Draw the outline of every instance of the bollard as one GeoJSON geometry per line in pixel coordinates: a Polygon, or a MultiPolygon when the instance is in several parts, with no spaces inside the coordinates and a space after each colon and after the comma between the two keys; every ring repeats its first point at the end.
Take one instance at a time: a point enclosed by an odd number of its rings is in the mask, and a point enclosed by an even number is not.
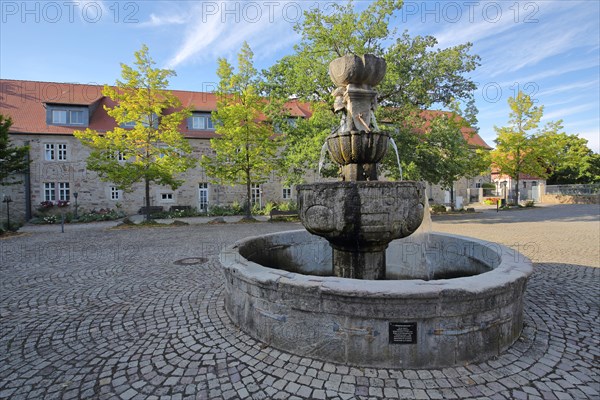
{"type": "Polygon", "coordinates": [[[61,233],[64,233],[64,225],[65,217],[64,213],[61,213],[61,233]]]}

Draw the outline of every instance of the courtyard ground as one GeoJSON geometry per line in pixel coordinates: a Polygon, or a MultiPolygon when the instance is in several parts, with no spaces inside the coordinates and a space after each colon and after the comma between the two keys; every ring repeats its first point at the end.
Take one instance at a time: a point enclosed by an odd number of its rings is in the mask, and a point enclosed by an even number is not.
{"type": "Polygon", "coordinates": [[[493,208],[472,214],[433,217],[432,230],[471,236],[515,247],[534,261],[535,271],[529,282],[526,295],[524,333],[512,348],[497,358],[480,363],[450,368],[426,370],[405,370],[361,368],[322,362],[314,359],[289,355],[255,341],[231,324],[223,308],[223,280],[217,259],[220,249],[240,238],[264,233],[301,228],[300,223],[270,223],[210,225],[133,229],[110,229],[115,223],[67,225],[63,234],[58,226],[25,226],[25,235],[0,239],[0,399],[246,399],[379,399],[383,398],[432,399],[480,398],[485,399],[596,399],[600,397],[599,359],[600,229],[598,205],[557,205],[496,213],[493,208]]]}

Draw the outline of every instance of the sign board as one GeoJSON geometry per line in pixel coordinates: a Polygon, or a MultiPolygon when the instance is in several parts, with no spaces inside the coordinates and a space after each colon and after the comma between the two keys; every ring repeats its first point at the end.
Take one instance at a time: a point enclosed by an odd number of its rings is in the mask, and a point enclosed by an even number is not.
{"type": "Polygon", "coordinates": [[[417,344],[417,322],[389,322],[389,344],[417,344]]]}

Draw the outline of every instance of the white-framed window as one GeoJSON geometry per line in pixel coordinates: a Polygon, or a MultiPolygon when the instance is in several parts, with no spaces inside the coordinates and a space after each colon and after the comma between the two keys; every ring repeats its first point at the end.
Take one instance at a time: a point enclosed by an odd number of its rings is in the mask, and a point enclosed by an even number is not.
{"type": "Polygon", "coordinates": [[[199,211],[203,212],[207,212],[208,210],[209,196],[208,187],[208,183],[203,182],[198,184],[199,192],[199,200],[198,207],[199,211]]]}
{"type": "Polygon", "coordinates": [[[110,189],[110,199],[113,200],[120,200],[122,197],[122,191],[117,188],[118,187],[111,186],[110,189]]]}
{"type": "Polygon", "coordinates": [[[288,200],[292,198],[292,191],[290,187],[284,187],[282,190],[282,197],[284,200],[288,200]]]}
{"type": "Polygon", "coordinates": [[[56,186],[54,182],[45,182],[44,185],[44,201],[55,201],[56,199],[56,186]]]}
{"type": "Polygon", "coordinates": [[[66,124],[67,122],[67,111],[65,110],[52,110],[51,115],[52,115],[52,119],[51,120],[53,124],[66,124]]]}
{"type": "Polygon", "coordinates": [[[119,161],[125,161],[126,159],[125,155],[121,152],[119,151],[115,151],[110,153],[109,152],[108,156],[111,160],[112,159],[119,161]]]}
{"type": "Polygon", "coordinates": [[[53,143],[47,143],[44,145],[45,161],[67,161],[67,144],[53,143]]]}
{"type": "Polygon", "coordinates": [[[189,127],[194,130],[214,130],[214,125],[210,115],[206,114],[204,115],[194,115],[190,118],[191,122],[189,127]]]}
{"type": "Polygon", "coordinates": [[[70,182],[43,182],[43,197],[44,201],[70,201],[70,182]]]}
{"type": "Polygon", "coordinates": [[[67,159],[67,144],[57,144],[57,159],[61,161],[66,161],[67,159]]]}
{"type": "Polygon", "coordinates": [[[69,182],[59,182],[58,185],[58,199],[61,201],[70,201],[70,186],[69,182]]]}
{"type": "Polygon", "coordinates": [[[173,193],[161,193],[161,200],[165,202],[172,202],[174,198],[173,193]]]}
{"type": "Polygon", "coordinates": [[[46,161],[50,161],[55,160],[55,145],[51,143],[46,143],[45,146],[45,159],[46,161]]]}
{"type": "Polygon", "coordinates": [[[259,184],[252,184],[251,189],[251,203],[253,206],[257,204],[261,207],[262,207],[261,196],[261,189],[259,184]]]}

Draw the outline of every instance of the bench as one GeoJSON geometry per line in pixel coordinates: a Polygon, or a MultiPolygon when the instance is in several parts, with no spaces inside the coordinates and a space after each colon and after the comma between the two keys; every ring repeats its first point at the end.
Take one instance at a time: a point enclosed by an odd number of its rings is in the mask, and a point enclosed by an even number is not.
{"type": "Polygon", "coordinates": [[[294,210],[285,211],[281,211],[276,209],[274,209],[270,211],[270,220],[278,219],[279,218],[298,217],[298,211],[294,210]]]}
{"type": "MultiPolygon", "coordinates": [[[[149,209],[149,214],[151,214],[163,212],[163,207],[161,206],[150,206],[149,209]]],[[[144,206],[139,209],[138,214],[145,215],[147,210],[148,209],[144,206]]]]}
{"type": "Polygon", "coordinates": [[[181,211],[191,211],[192,207],[188,205],[174,205],[176,206],[171,206],[169,210],[170,212],[181,211]]]}

